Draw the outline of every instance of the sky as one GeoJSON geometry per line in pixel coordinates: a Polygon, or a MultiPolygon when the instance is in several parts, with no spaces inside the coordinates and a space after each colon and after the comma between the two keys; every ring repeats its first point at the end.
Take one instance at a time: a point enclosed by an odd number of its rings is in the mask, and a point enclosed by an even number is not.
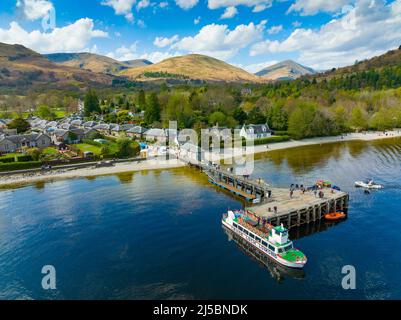
{"type": "Polygon", "coordinates": [[[0,0],[0,42],[12,44],[18,43],[41,53],[74,52],[90,52],[105,55],[118,60],[147,59],[155,63],[170,57],[192,53],[204,54],[223,60],[254,73],[265,67],[286,59],[290,59],[318,70],[323,70],[352,64],[356,61],[376,56],[401,45],[401,0],[160,0],[9,0],[0,0]]]}

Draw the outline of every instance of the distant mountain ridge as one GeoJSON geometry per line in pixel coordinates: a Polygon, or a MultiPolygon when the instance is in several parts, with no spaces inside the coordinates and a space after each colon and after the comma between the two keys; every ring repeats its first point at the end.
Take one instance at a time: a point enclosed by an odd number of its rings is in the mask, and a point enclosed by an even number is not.
{"type": "Polygon", "coordinates": [[[314,69],[304,66],[295,62],[291,60],[286,60],[271,66],[267,67],[256,73],[256,75],[263,78],[267,80],[275,81],[286,80],[294,80],[302,76],[307,75],[311,75],[316,73],[314,69]]]}
{"type": "Polygon", "coordinates": [[[176,80],[187,81],[194,80],[194,81],[217,82],[232,82],[245,83],[243,82],[259,83],[265,80],[244,70],[217,59],[208,56],[197,54],[190,54],[188,55],[175,57],[167,59],[156,64],[150,65],[143,67],[125,70],[121,74],[126,76],[133,80],[138,81],[176,80]]]}
{"type": "Polygon", "coordinates": [[[21,45],[12,45],[0,43],[0,87],[15,88],[20,90],[24,88],[33,88],[42,87],[48,89],[52,88],[73,89],[79,88],[80,89],[90,86],[107,86],[112,85],[113,77],[105,74],[96,73],[88,71],[60,65],[53,63],[44,56],[36,52],[21,45]]]}
{"type": "Polygon", "coordinates": [[[141,59],[126,61],[118,61],[109,57],[91,53],[84,52],[82,53],[60,53],[48,54],[44,56],[49,59],[49,60],[60,65],[81,69],[88,70],[93,72],[117,75],[122,71],[131,68],[142,67],[153,63],[145,59],[141,59]]]}

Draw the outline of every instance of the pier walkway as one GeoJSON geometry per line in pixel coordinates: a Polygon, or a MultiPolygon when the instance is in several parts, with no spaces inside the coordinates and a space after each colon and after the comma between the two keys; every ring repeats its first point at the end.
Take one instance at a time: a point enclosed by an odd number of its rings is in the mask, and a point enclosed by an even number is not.
{"type": "Polygon", "coordinates": [[[283,225],[289,229],[293,227],[298,227],[324,218],[325,214],[336,212],[348,212],[349,196],[347,193],[329,188],[323,188],[318,190],[317,195],[321,190],[324,195],[320,198],[312,191],[306,191],[304,192],[299,189],[295,190],[291,198],[289,189],[279,188],[272,187],[261,179],[252,179],[248,177],[238,176],[229,171],[223,170],[217,165],[208,165],[182,159],[189,165],[197,168],[208,175],[209,181],[215,185],[247,200],[250,204],[244,209],[249,213],[259,218],[263,219],[274,226],[283,225]]]}

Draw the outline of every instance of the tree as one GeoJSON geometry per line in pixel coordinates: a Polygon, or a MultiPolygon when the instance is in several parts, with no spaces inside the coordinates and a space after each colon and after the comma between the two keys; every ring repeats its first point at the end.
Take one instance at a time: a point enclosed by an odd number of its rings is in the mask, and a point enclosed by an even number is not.
{"type": "Polygon", "coordinates": [[[145,91],[142,89],[141,89],[138,94],[138,97],[137,102],[138,106],[141,110],[145,110],[146,108],[146,98],[145,91]]]}
{"type": "Polygon", "coordinates": [[[227,118],[225,114],[220,111],[217,111],[213,113],[209,116],[209,124],[213,126],[214,125],[225,126],[226,124],[226,120],[227,118]]]}
{"type": "Polygon", "coordinates": [[[49,120],[53,120],[56,118],[56,114],[46,105],[40,105],[37,109],[36,114],[37,112],[38,117],[39,117],[43,119],[49,120]]]}
{"type": "Polygon", "coordinates": [[[241,125],[243,125],[246,121],[248,117],[247,113],[241,108],[239,107],[234,110],[233,115],[234,119],[241,125]]]}
{"type": "Polygon", "coordinates": [[[250,124],[265,124],[266,122],[266,118],[263,114],[258,107],[254,107],[249,113],[247,122],[250,124]]]}
{"type": "Polygon", "coordinates": [[[42,154],[42,151],[38,148],[29,148],[31,149],[27,149],[26,151],[29,156],[31,156],[32,160],[35,161],[39,161],[42,154]]]}
{"type": "Polygon", "coordinates": [[[157,95],[156,93],[151,93],[148,98],[147,101],[145,113],[145,122],[149,125],[150,125],[161,120],[161,110],[157,95]]]}
{"type": "Polygon", "coordinates": [[[347,126],[347,114],[345,108],[341,106],[338,106],[334,111],[334,120],[340,132],[346,132],[350,129],[347,126]]]}
{"type": "Polygon", "coordinates": [[[118,154],[120,158],[126,158],[135,156],[139,153],[140,149],[139,144],[136,142],[128,138],[122,138],[117,141],[118,149],[118,154]]]}
{"type": "Polygon", "coordinates": [[[101,109],[100,107],[99,100],[95,91],[90,89],[85,96],[84,101],[84,110],[85,116],[89,116],[95,113],[101,113],[101,109]]]}
{"type": "Polygon", "coordinates": [[[288,130],[290,135],[296,139],[300,139],[313,136],[311,125],[315,117],[316,110],[314,105],[310,104],[300,104],[289,117],[289,121],[288,130]]]}
{"type": "Polygon", "coordinates": [[[267,121],[270,127],[276,130],[287,130],[288,126],[288,115],[286,111],[281,105],[277,104],[276,104],[268,110],[267,117],[267,121]]]}
{"type": "Polygon", "coordinates": [[[368,125],[366,116],[362,109],[360,107],[356,107],[352,110],[351,114],[350,123],[351,127],[355,128],[357,130],[361,130],[366,129],[368,125]]]}
{"type": "Polygon", "coordinates": [[[20,117],[19,117],[10,122],[7,126],[10,129],[17,129],[18,134],[19,133],[23,133],[26,132],[30,129],[30,125],[29,122],[24,119],[20,117]]]}

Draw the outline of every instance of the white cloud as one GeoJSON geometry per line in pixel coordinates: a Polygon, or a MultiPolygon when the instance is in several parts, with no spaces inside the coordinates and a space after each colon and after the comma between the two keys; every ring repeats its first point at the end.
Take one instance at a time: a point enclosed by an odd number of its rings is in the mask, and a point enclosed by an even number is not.
{"type": "Polygon", "coordinates": [[[238,9],[237,11],[236,7],[228,7],[224,10],[226,11],[222,14],[221,19],[228,19],[234,17],[237,13],[238,15],[238,9]]]}
{"type": "Polygon", "coordinates": [[[308,0],[296,0],[290,7],[286,13],[296,12],[300,12],[301,15],[305,16],[314,15],[320,12],[336,12],[340,11],[345,6],[350,4],[354,2],[354,0],[312,0],[314,1],[308,0]]]}
{"type": "Polygon", "coordinates": [[[249,7],[254,7],[253,11],[256,12],[260,12],[272,6],[273,0],[208,0],[208,5],[209,9],[217,9],[221,8],[234,7],[242,5],[249,7]]]}
{"type": "Polygon", "coordinates": [[[154,41],[154,45],[160,48],[164,48],[165,47],[170,46],[180,40],[178,35],[175,35],[170,38],[161,37],[157,37],[154,41]]]}
{"type": "Polygon", "coordinates": [[[242,68],[251,73],[256,73],[267,67],[277,64],[280,61],[273,60],[271,61],[267,61],[265,62],[248,65],[242,68]]]}
{"type": "Polygon", "coordinates": [[[283,26],[282,25],[278,25],[276,26],[272,26],[268,31],[269,34],[271,35],[280,33],[283,29],[283,26]]]}
{"type": "Polygon", "coordinates": [[[43,17],[47,16],[50,10],[54,9],[54,7],[51,1],[43,0],[18,0],[16,5],[18,9],[19,8],[22,9],[24,14],[28,19],[32,21],[43,18],[43,17]]]}
{"type": "Polygon", "coordinates": [[[151,4],[149,0],[142,0],[137,4],[136,8],[138,11],[145,8],[149,7],[151,4]]]}
{"type": "Polygon", "coordinates": [[[241,49],[246,47],[259,39],[262,39],[265,27],[267,21],[265,20],[256,26],[253,22],[248,25],[239,25],[233,30],[229,30],[227,25],[210,24],[201,29],[198,34],[192,37],[185,37],[171,47],[176,49],[194,53],[199,53],[213,56],[217,58],[224,59],[232,57],[241,49]]]}
{"type": "Polygon", "coordinates": [[[346,14],[322,26],[318,30],[310,29],[297,29],[286,39],[282,41],[275,41],[267,40],[251,46],[250,55],[254,56],[264,54],[286,52],[299,52],[299,62],[317,69],[325,69],[353,64],[354,60],[362,60],[383,53],[400,45],[399,29],[401,31],[401,0],[397,0],[392,3],[388,4],[383,0],[358,0],[353,9],[348,10],[346,14]]]}
{"type": "Polygon", "coordinates": [[[188,10],[192,8],[198,4],[199,0],[175,0],[176,4],[181,8],[185,10],[188,10]]]}
{"type": "Polygon", "coordinates": [[[161,61],[181,54],[177,53],[165,52],[158,51],[147,53],[138,53],[138,42],[136,42],[129,47],[123,46],[117,49],[113,52],[108,53],[107,56],[120,61],[124,61],[140,59],[145,59],[150,61],[154,63],[157,63],[161,61]]]}
{"type": "Polygon", "coordinates": [[[134,17],[132,13],[132,9],[136,2],[136,0],[103,0],[105,1],[101,2],[102,5],[112,7],[114,10],[116,15],[124,15],[127,20],[132,22],[134,17]]]}
{"type": "Polygon", "coordinates": [[[201,19],[200,15],[199,17],[194,19],[194,24],[197,25],[200,23],[201,19]]]}
{"type": "Polygon", "coordinates": [[[293,27],[298,28],[302,25],[302,23],[298,21],[294,21],[292,24],[293,27]]]}
{"type": "Polygon", "coordinates": [[[99,30],[95,30],[93,20],[88,18],[84,18],[62,28],[56,28],[47,33],[36,30],[30,32],[25,30],[15,21],[10,23],[9,29],[4,29],[0,28],[0,42],[11,44],[20,44],[32,49],[41,53],[70,52],[75,52],[80,51],[87,47],[90,42],[93,38],[104,38],[109,36],[106,32],[99,30]]]}

